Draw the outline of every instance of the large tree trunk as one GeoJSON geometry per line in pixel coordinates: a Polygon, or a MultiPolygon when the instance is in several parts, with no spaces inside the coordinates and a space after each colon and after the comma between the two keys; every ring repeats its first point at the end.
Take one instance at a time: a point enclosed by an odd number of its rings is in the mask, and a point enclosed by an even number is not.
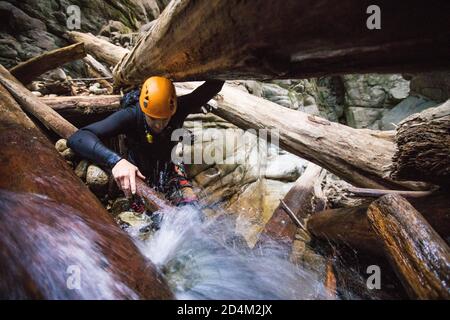
{"type": "Polygon", "coordinates": [[[411,0],[407,7],[398,1],[382,0],[377,2],[381,12],[381,30],[370,30],[366,24],[374,12],[366,13],[372,1],[350,0],[340,1],[338,6],[331,0],[309,0],[305,1],[291,0],[280,1],[250,0],[211,1],[207,0],[175,0],[168,5],[151,30],[137,42],[131,53],[122,60],[115,70],[116,84],[138,84],[151,75],[162,75],[177,80],[203,80],[209,78],[232,79],[307,78],[340,73],[396,72],[441,69],[450,67],[448,39],[450,34],[447,17],[441,13],[449,11],[448,1],[442,0],[432,5],[422,0],[411,0]]]}
{"type": "Polygon", "coordinates": [[[279,138],[279,143],[281,148],[319,165],[355,186],[381,189],[385,188],[392,189],[417,189],[424,188],[423,184],[410,182],[399,182],[388,177],[392,156],[395,150],[395,146],[391,141],[380,136],[378,131],[363,129],[355,129],[347,126],[283,107],[264,99],[256,97],[226,84],[213,104],[216,108],[212,112],[241,128],[248,129],[262,129],[273,130],[275,138],[279,138]]]}
{"type": "Polygon", "coordinates": [[[69,46],[53,50],[32,58],[24,62],[20,63],[11,69],[10,70],[11,74],[15,76],[19,80],[26,85],[40,75],[48,71],[56,68],[66,63],[80,59],[86,56],[85,48],[83,43],[80,42],[69,46]]]}
{"type": "Polygon", "coordinates": [[[373,231],[368,221],[366,213],[368,204],[356,207],[326,210],[312,215],[307,222],[307,228],[310,233],[317,238],[338,243],[344,244],[354,249],[380,256],[384,254],[381,241],[373,231]]]}
{"type": "MultiPolygon", "coordinates": [[[[321,211],[325,209],[326,201],[324,197],[321,193],[320,184],[323,176],[321,172],[325,171],[320,167],[310,162],[305,171],[297,180],[294,185],[285,196],[283,200],[286,205],[295,215],[304,226],[304,221],[312,212],[321,211]]],[[[289,241],[293,241],[298,226],[288,214],[281,203],[275,210],[260,236],[261,240],[267,236],[273,239],[285,239],[289,241]]]]}
{"type": "Polygon", "coordinates": [[[0,278],[0,297],[16,299],[38,298],[51,299],[164,299],[173,297],[167,285],[150,261],[145,259],[127,235],[117,226],[112,218],[86,186],[78,179],[53,146],[33,123],[21,110],[19,106],[4,87],[0,84],[0,164],[0,278]],[[79,274],[80,286],[71,289],[70,284],[77,284],[71,282],[79,274]]]}
{"type": "Polygon", "coordinates": [[[415,114],[402,121],[397,129],[396,140],[397,150],[393,158],[392,178],[400,179],[416,179],[431,182],[439,185],[450,186],[450,99],[447,102],[437,107],[426,110],[418,114],[415,114]]]}
{"type": "Polygon", "coordinates": [[[371,224],[376,233],[383,241],[388,258],[411,298],[428,299],[450,299],[450,250],[448,246],[415,208],[399,195],[386,195],[372,203],[368,209],[368,216],[371,224]]]}
{"type": "Polygon", "coordinates": [[[72,42],[83,42],[86,48],[87,52],[93,55],[98,59],[112,66],[116,65],[120,60],[123,56],[129,52],[129,50],[115,45],[105,40],[99,38],[95,36],[90,33],[83,33],[74,31],[70,31],[64,34],[67,39],[72,42]]]}
{"type": "MultiPolygon", "coordinates": [[[[314,214],[308,219],[307,226],[308,230],[316,237],[338,243],[342,243],[359,250],[380,255],[384,253],[381,250],[380,241],[369,224],[367,216],[367,210],[370,200],[365,204],[352,208],[343,208],[328,210],[314,214]]],[[[450,197],[448,193],[440,192],[425,197],[408,199],[414,208],[422,214],[441,237],[449,241],[450,239],[450,197]]]]}

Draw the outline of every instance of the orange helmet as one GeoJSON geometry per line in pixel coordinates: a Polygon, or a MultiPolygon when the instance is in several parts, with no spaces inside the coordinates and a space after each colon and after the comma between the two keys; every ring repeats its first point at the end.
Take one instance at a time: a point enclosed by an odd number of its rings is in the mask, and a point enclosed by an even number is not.
{"type": "Polygon", "coordinates": [[[148,116],[159,119],[169,118],[175,114],[177,107],[177,101],[175,88],[172,82],[168,78],[154,76],[147,79],[144,83],[141,90],[139,101],[141,109],[148,116]]]}

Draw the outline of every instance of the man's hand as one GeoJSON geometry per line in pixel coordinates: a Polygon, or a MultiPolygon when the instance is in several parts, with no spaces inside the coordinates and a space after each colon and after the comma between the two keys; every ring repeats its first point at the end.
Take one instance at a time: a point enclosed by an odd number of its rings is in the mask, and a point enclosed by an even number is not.
{"type": "Polygon", "coordinates": [[[114,178],[118,186],[120,187],[127,197],[130,197],[131,195],[136,193],[136,175],[144,180],[145,178],[136,166],[124,159],[122,159],[113,167],[112,172],[114,178]]]}

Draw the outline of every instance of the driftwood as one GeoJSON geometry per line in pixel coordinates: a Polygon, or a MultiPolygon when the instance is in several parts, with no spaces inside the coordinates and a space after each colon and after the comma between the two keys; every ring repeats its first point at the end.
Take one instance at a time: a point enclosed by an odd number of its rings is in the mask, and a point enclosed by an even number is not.
{"type": "MultiPolygon", "coordinates": [[[[343,208],[327,210],[315,214],[310,217],[307,222],[307,227],[311,234],[318,238],[327,240],[338,243],[343,243],[361,251],[379,255],[384,254],[381,249],[380,240],[376,235],[368,222],[367,213],[367,209],[371,200],[360,206],[352,208],[343,208]]],[[[450,197],[448,193],[444,192],[437,192],[425,197],[415,198],[409,198],[411,205],[424,216],[427,221],[443,239],[450,240],[450,197]]]]}
{"type": "Polygon", "coordinates": [[[112,75],[110,71],[99,62],[95,58],[88,54],[83,60],[86,66],[87,72],[92,78],[97,78],[97,82],[101,84],[103,87],[107,89],[107,93],[111,94],[114,90],[112,84],[109,82],[112,81],[112,75]]]}
{"type": "Polygon", "coordinates": [[[407,7],[397,1],[381,0],[376,3],[381,12],[381,30],[369,30],[366,24],[372,14],[365,13],[372,3],[355,0],[343,0],[338,7],[330,0],[303,1],[289,0],[275,2],[262,0],[227,1],[191,0],[175,0],[168,5],[151,30],[137,42],[131,53],[122,60],[115,70],[115,83],[128,85],[140,83],[150,75],[161,75],[177,80],[203,80],[209,78],[233,79],[308,78],[332,74],[380,72],[401,72],[407,70],[423,70],[444,69],[450,67],[450,49],[447,44],[450,34],[447,18],[442,13],[449,9],[444,0],[432,6],[421,0],[412,0],[407,7]],[[332,14],[327,8],[333,7],[332,14]]]}
{"type": "MultiPolygon", "coordinates": [[[[4,85],[16,99],[20,103],[22,107],[31,113],[48,128],[55,132],[61,137],[67,139],[78,129],[62,117],[54,110],[32,94],[31,92],[22,85],[2,66],[0,66],[0,83],[4,85]]],[[[140,183],[137,189],[138,194],[149,195],[145,200],[155,208],[158,208],[159,203],[165,203],[165,199],[158,199],[162,197],[144,183],[140,183]]]]}
{"type": "Polygon", "coordinates": [[[83,42],[86,48],[87,52],[95,56],[99,60],[104,62],[112,66],[116,65],[123,56],[129,52],[129,50],[123,48],[115,45],[105,40],[99,38],[95,36],[90,33],[83,33],[74,31],[70,31],[64,34],[66,39],[72,42],[83,42]]]}
{"type": "Polygon", "coordinates": [[[137,299],[165,299],[173,297],[166,283],[151,262],[145,259],[126,233],[118,227],[111,216],[97,199],[73,172],[49,141],[26,115],[4,87],[0,85],[0,159],[0,245],[0,298],[5,299],[137,299]],[[79,269],[81,282],[79,289],[70,288],[71,265],[79,269]]]}
{"type": "Polygon", "coordinates": [[[368,216],[372,226],[378,236],[383,240],[385,249],[390,262],[411,298],[417,299],[450,299],[450,248],[432,228],[419,212],[400,195],[386,195],[375,201],[368,207],[368,216]]]}
{"type": "Polygon", "coordinates": [[[310,161],[324,168],[350,183],[359,187],[383,189],[420,189],[425,187],[420,183],[396,181],[387,177],[392,156],[395,150],[395,145],[387,139],[379,137],[379,131],[364,129],[356,129],[337,123],[330,122],[324,119],[301,112],[283,107],[269,101],[244,92],[226,83],[218,96],[211,104],[215,107],[212,112],[239,127],[245,129],[261,129],[274,130],[275,136],[279,138],[279,143],[281,148],[310,161]]]}
{"type": "Polygon", "coordinates": [[[60,136],[66,139],[74,133],[78,129],[68,122],[55,111],[48,107],[29,91],[2,66],[0,64],[0,82],[14,97],[26,111],[34,115],[40,122],[60,136]]]}
{"type": "Polygon", "coordinates": [[[410,179],[426,181],[439,185],[450,186],[450,100],[437,107],[432,108],[411,116],[401,122],[398,127],[396,137],[397,150],[393,158],[392,175],[395,179],[407,180],[410,179]]]}
{"type": "Polygon", "coordinates": [[[49,106],[68,121],[79,127],[85,126],[87,125],[103,119],[120,109],[120,96],[116,95],[98,95],[94,96],[69,96],[47,97],[39,98],[42,102],[49,106]]]}
{"type": "Polygon", "coordinates": [[[307,224],[308,231],[317,238],[344,244],[354,249],[380,256],[384,254],[381,241],[371,228],[366,213],[368,205],[362,205],[357,207],[348,208],[332,209],[319,212],[313,215],[308,219],[307,224]]]}
{"type": "Polygon", "coordinates": [[[112,79],[112,75],[111,71],[93,57],[93,56],[89,54],[88,53],[84,59],[83,57],[83,61],[93,69],[102,77],[111,77],[112,79]]]}
{"type": "MultiPolygon", "coordinates": [[[[313,163],[309,163],[305,171],[297,180],[294,185],[285,196],[283,200],[286,205],[301,222],[312,213],[318,211],[322,211],[326,205],[325,200],[321,192],[320,185],[323,169],[313,163]]],[[[296,224],[288,214],[287,209],[280,203],[265,226],[265,228],[261,234],[262,239],[266,236],[275,239],[285,239],[293,241],[298,226],[296,224]]]]}
{"type": "Polygon", "coordinates": [[[349,187],[345,191],[350,193],[355,196],[362,197],[378,197],[389,194],[397,194],[402,196],[406,198],[419,198],[429,196],[435,192],[434,190],[426,191],[414,191],[394,190],[372,189],[367,188],[363,188],[349,187]]]}
{"type": "Polygon", "coordinates": [[[83,58],[86,54],[84,44],[80,42],[69,46],[53,50],[32,58],[24,62],[20,63],[11,69],[10,70],[11,74],[17,78],[21,82],[26,85],[40,75],[48,71],[56,68],[66,63],[83,58]]]}

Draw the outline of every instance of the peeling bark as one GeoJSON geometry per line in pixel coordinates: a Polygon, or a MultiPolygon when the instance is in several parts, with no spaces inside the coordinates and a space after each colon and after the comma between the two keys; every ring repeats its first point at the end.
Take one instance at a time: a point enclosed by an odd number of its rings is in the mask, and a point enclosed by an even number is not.
{"type": "Polygon", "coordinates": [[[411,116],[401,122],[398,127],[396,137],[397,150],[393,158],[392,172],[391,176],[398,180],[415,179],[425,181],[444,186],[450,187],[450,99],[446,102],[438,107],[428,109],[420,113],[411,116]]]}

